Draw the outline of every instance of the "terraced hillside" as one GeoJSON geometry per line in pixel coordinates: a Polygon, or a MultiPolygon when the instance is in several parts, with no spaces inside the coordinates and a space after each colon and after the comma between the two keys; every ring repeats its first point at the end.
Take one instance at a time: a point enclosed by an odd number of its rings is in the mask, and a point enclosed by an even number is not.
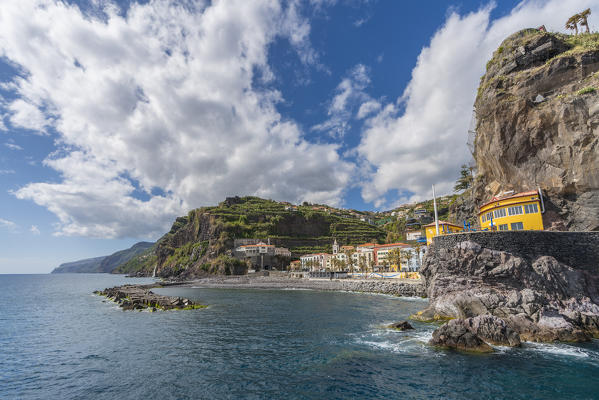
{"type": "Polygon", "coordinates": [[[341,244],[350,244],[354,245],[366,242],[384,242],[387,233],[381,228],[360,220],[359,218],[330,207],[306,204],[297,206],[254,197],[235,197],[228,199],[214,207],[204,207],[190,211],[187,216],[177,218],[170,231],[159,240],[152,251],[142,255],[117,269],[118,272],[134,272],[145,275],[151,274],[156,266],[157,275],[166,277],[177,276],[189,277],[209,273],[230,273],[239,267],[236,260],[230,257],[234,239],[245,238],[255,238],[270,239],[271,244],[289,248],[294,259],[307,253],[322,252],[329,252],[334,238],[341,244]]]}

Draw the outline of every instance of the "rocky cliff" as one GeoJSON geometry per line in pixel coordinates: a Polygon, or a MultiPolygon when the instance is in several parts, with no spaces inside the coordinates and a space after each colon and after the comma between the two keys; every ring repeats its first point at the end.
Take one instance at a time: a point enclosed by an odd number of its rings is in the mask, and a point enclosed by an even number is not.
{"type": "MultiPolygon", "coordinates": [[[[520,339],[527,341],[582,341],[599,336],[599,265],[587,262],[588,258],[584,254],[579,257],[572,251],[572,257],[554,252],[555,256],[535,254],[526,255],[486,248],[471,240],[460,241],[455,238],[447,237],[447,244],[437,238],[429,248],[421,270],[430,302],[428,308],[414,317],[421,320],[460,319],[437,333],[436,343],[451,337],[453,333],[463,335],[464,330],[473,331],[473,327],[480,330],[480,321],[474,318],[486,316],[483,321],[486,333],[477,332],[485,342],[496,343],[503,337],[508,343],[518,343],[520,339]],[[555,258],[572,260],[570,266],[555,258]],[[489,337],[494,340],[484,340],[489,337]],[[512,331],[518,334],[517,338],[512,331]]],[[[594,233],[587,233],[588,244],[579,246],[583,249],[590,244],[599,252],[599,237],[594,233]]],[[[529,239],[524,232],[521,238],[523,249],[529,239]]],[[[456,341],[450,347],[460,348],[460,342],[456,341]]],[[[470,234],[475,241],[476,234],[470,234]]],[[[559,239],[554,246],[560,246],[559,239]]],[[[547,240],[555,240],[552,235],[547,240]]]]}
{"type": "Polygon", "coordinates": [[[128,249],[118,251],[110,255],[61,264],[61,265],[53,270],[52,273],[111,273],[119,266],[125,263],[150,249],[155,244],[150,242],[138,242],[128,249]]]}
{"type": "Polygon", "coordinates": [[[546,198],[545,226],[555,230],[599,230],[599,134],[599,34],[583,34],[574,36],[541,32],[535,29],[527,29],[508,37],[495,52],[488,64],[486,74],[482,77],[475,106],[477,120],[474,153],[478,172],[474,190],[479,201],[484,201],[501,191],[508,190],[522,191],[542,187],[546,198]]]}

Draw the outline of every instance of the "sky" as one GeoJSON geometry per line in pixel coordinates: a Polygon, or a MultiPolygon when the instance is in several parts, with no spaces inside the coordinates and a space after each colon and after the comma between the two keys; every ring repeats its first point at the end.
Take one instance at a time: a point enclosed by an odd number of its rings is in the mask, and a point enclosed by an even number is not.
{"type": "MultiPolygon", "coordinates": [[[[46,273],[63,262],[109,254],[141,240],[156,240],[169,229],[175,217],[197,207],[216,204],[228,196],[251,195],[297,203],[306,201],[362,210],[386,210],[408,202],[430,198],[433,183],[439,195],[451,193],[461,165],[472,160],[466,144],[478,83],[488,59],[504,38],[520,29],[544,25],[551,31],[562,31],[565,20],[572,14],[599,5],[599,0],[451,1],[410,2],[386,0],[239,0],[207,1],[18,0],[0,2],[0,273],[46,273]]],[[[590,28],[597,31],[596,19],[591,14],[590,28]]]]}

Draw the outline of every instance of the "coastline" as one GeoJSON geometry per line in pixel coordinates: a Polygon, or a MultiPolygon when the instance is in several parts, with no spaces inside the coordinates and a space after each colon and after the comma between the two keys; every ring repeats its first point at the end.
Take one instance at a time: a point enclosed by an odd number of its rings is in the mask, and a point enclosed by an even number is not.
{"type": "Polygon", "coordinates": [[[250,289],[309,290],[358,292],[383,294],[404,297],[426,297],[426,292],[423,282],[419,280],[397,279],[332,279],[309,279],[272,276],[244,276],[212,276],[193,281],[181,282],[176,285],[182,287],[205,288],[250,289]]]}

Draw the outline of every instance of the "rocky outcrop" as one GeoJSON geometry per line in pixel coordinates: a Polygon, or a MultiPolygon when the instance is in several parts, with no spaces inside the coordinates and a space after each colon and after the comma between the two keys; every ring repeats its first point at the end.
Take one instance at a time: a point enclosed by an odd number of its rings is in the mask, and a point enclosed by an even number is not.
{"type": "Polygon", "coordinates": [[[486,249],[471,241],[465,241],[448,248],[433,243],[425,257],[421,272],[430,302],[427,309],[413,316],[413,318],[426,321],[456,318],[464,320],[479,317],[467,323],[473,332],[485,337],[491,343],[509,342],[511,346],[516,340],[510,329],[526,341],[582,341],[599,336],[599,270],[566,265],[549,256],[538,256],[532,259],[502,251],[486,249]],[[493,316],[502,320],[505,326],[501,322],[486,316],[493,316]]]}
{"type": "Polygon", "coordinates": [[[399,331],[412,330],[414,329],[411,324],[407,321],[402,321],[388,325],[388,328],[393,329],[399,331]]]}
{"type": "Polygon", "coordinates": [[[546,197],[545,227],[556,230],[599,230],[599,113],[599,44],[599,34],[572,36],[542,32],[528,29],[508,37],[495,52],[488,64],[486,74],[482,77],[475,105],[477,121],[474,154],[478,171],[474,189],[480,203],[501,191],[510,190],[520,191],[541,188],[546,197]]]}
{"type": "Polygon", "coordinates": [[[124,310],[140,310],[149,309],[152,311],[162,310],[181,309],[189,310],[207,307],[184,298],[178,297],[173,297],[158,295],[152,292],[150,288],[161,287],[154,285],[124,285],[93,292],[96,294],[104,296],[118,304],[124,310]]]}
{"type": "Polygon", "coordinates": [[[472,352],[486,353],[493,352],[493,349],[478,336],[469,329],[465,321],[460,319],[452,320],[434,331],[432,338],[428,344],[439,347],[472,352]]]}

